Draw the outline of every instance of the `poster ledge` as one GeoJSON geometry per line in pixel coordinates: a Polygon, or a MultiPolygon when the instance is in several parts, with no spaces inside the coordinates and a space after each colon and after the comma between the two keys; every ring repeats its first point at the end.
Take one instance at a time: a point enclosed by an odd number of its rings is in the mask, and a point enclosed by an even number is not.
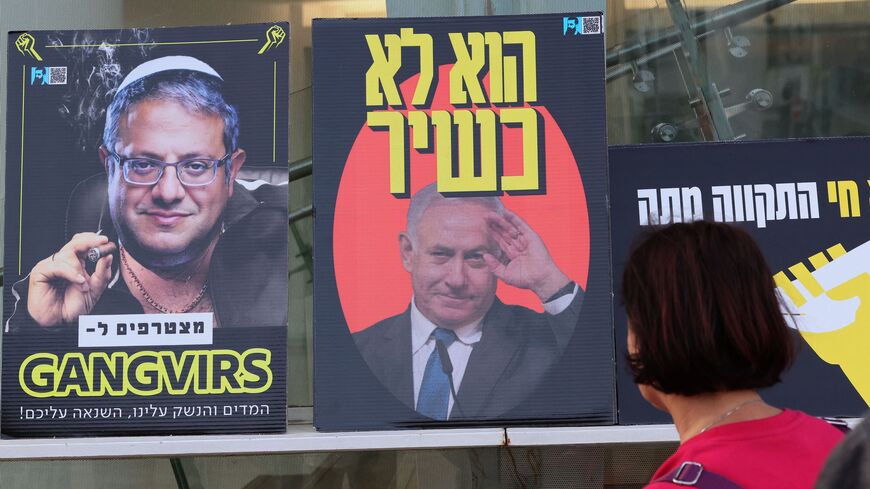
{"type": "Polygon", "coordinates": [[[448,429],[342,432],[317,432],[311,424],[303,425],[289,425],[286,433],[272,434],[151,436],[33,439],[0,440],[0,460],[91,458],[158,457],[294,453],[328,451],[346,451],[499,446],[504,444],[505,432],[502,428],[448,429]]]}
{"type": "MultiPolygon", "coordinates": [[[[678,442],[677,432],[672,424],[624,426],[483,428],[342,432],[318,432],[310,425],[289,425],[287,433],[269,434],[72,438],[0,440],[0,461],[40,459],[203,456],[296,453],[330,451],[355,451],[378,450],[518,446],[590,445],[611,444],[678,442]]],[[[852,426],[858,423],[859,418],[845,420],[852,426]]]]}
{"type": "Polygon", "coordinates": [[[571,427],[549,428],[488,428],[337,432],[318,432],[310,425],[290,425],[286,433],[274,434],[113,437],[0,440],[0,460],[87,458],[157,457],[269,453],[293,453],[327,451],[346,451],[480,447],[549,445],[671,441],[677,439],[672,425],[650,426],[571,427]]]}

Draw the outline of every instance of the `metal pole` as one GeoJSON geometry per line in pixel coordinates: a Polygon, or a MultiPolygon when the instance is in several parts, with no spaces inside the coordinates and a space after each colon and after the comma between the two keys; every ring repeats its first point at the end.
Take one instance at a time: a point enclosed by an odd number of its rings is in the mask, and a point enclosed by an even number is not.
{"type": "Polygon", "coordinates": [[[289,166],[289,181],[294,181],[310,175],[312,174],[312,161],[313,160],[309,159],[289,166]]]}
{"type": "Polygon", "coordinates": [[[715,131],[715,140],[730,140],[735,139],[716,85],[709,78],[705,57],[690,24],[688,16],[680,0],[667,0],[668,7],[675,26],[678,28],[684,52],[688,58],[688,66],[693,83],[700,92],[701,98],[700,102],[705,104],[712,121],[715,131]]]}
{"type": "MultiPolygon", "coordinates": [[[[790,3],[796,0],[746,0],[714,11],[707,15],[700,21],[689,24],[688,30],[696,36],[718,28],[737,25],[752,19],[790,3]]],[[[619,64],[633,61],[647,53],[674,43],[680,40],[683,34],[680,29],[674,28],[666,31],[659,36],[643,42],[636,42],[623,47],[614,47],[606,56],[606,65],[610,67],[619,64]]]]}
{"type": "MultiPolygon", "coordinates": [[[[681,42],[676,42],[653,51],[638,58],[635,62],[638,65],[644,65],[644,64],[668,54],[680,48],[681,42]]],[[[623,64],[607,70],[606,77],[606,81],[610,81],[632,71],[632,65],[628,63],[623,64]]],[[[715,31],[707,31],[697,35],[698,40],[704,38],[712,34],[715,31]]]]}
{"type": "Polygon", "coordinates": [[[184,471],[180,458],[173,457],[169,459],[172,469],[173,473],[175,477],[178,489],[190,489],[184,471]]]}

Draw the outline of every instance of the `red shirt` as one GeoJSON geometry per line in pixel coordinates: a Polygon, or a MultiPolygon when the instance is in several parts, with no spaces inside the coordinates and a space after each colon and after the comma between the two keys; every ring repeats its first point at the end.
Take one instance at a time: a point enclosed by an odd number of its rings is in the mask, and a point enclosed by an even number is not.
{"type": "MultiPolygon", "coordinates": [[[[785,410],[778,415],[762,419],[733,423],[715,427],[686,441],[656,472],[651,480],[655,480],[680,466],[685,461],[693,461],[702,464],[704,468],[727,478],[744,489],[811,489],[815,482],[829,453],[844,435],[841,431],[826,422],[797,411],[785,410]]],[[[669,482],[649,483],[645,489],[673,489],[678,486],[669,482]]]]}

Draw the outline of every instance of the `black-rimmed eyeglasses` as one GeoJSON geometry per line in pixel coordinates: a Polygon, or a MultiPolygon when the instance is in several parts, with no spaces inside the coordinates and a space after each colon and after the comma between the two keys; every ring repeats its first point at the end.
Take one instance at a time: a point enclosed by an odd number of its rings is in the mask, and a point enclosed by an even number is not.
{"type": "Polygon", "coordinates": [[[215,180],[219,166],[230,158],[231,152],[219,159],[197,158],[188,159],[174,163],[168,163],[155,159],[140,157],[129,158],[110,152],[109,154],[117,161],[122,170],[123,175],[126,182],[135,185],[154,185],[160,180],[168,166],[175,167],[177,177],[184,186],[203,186],[211,184],[215,180]]]}

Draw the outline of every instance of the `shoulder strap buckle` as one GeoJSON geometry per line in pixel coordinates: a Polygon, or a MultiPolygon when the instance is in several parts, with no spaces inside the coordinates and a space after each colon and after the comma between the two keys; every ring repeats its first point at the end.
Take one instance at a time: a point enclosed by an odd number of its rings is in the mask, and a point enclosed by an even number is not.
{"type": "Polygon", "coordinates": [[[672,481],[674,484],[686,486],[693,486],[697,484],[704,470],[702,464],[691,461],[684,461],[673,476],[672,481]]]}
{"type": "Polygon", "coordinates": [[[844,433],[848,433],[852,430],[849,425],[845,420],[835,417],[819,417],[835,428],[844,433]]]}

